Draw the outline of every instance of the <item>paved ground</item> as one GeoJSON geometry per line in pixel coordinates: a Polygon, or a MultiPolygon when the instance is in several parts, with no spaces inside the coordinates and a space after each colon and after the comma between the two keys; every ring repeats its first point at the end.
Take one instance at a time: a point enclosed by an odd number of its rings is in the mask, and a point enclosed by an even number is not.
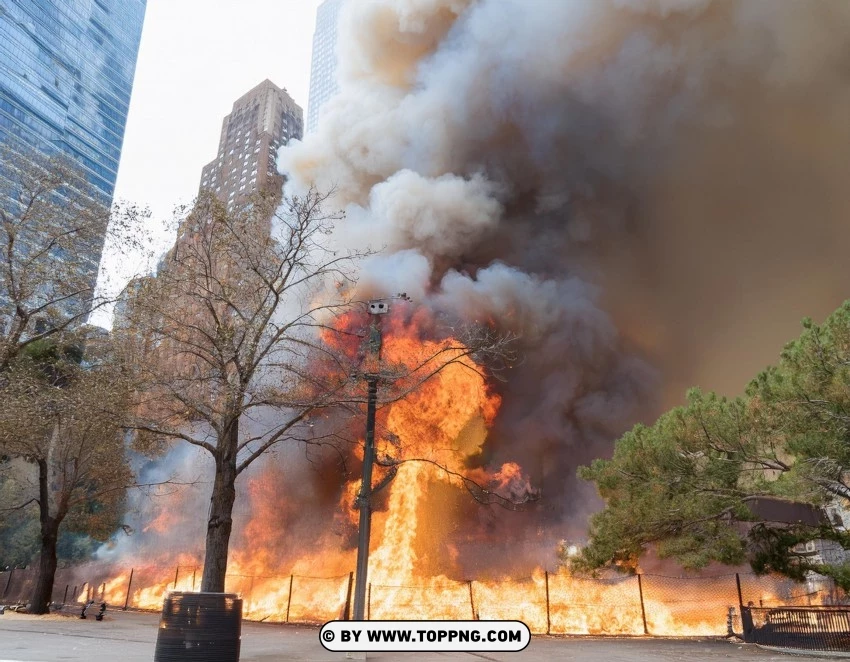
{"type": "MultiPolygon", "coordinates": [[[[89,662],[93,661],[152,662],[157,634],[158,618],[155,614],[114,612],[103,622],[58,616],[36,617],[7,613],[0,617],[0,662],[89,662]]],[[[757,647],[707,639],[672,640],[651,638],[639,639],[534,637],[529,647],[521,653],[369,653],[368,660],[416,660],[420,662],[479,661],[504,662],[520,659],[532,661],[579,660],[590,662],[708,661],[733,660],[744,662],[767,662],[772,660],[790,662],[823,659],[807,656],[791,656],[762,650],[757,647]]],[[[318,641],[318,628],[267,624],[245,623],[243,627],[241,662],[282,662],[289,661],[342,662],[345,654],[325,651],[318,641]]]]}

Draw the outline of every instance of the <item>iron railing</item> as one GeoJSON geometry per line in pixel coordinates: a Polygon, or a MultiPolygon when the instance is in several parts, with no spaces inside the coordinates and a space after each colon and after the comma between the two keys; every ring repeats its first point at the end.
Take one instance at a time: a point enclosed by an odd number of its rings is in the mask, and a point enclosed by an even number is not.
{"type": "Polygon", "coordinates": [[[747,642],[770,646],[795,649],[840,652],[850,652],[850,607],[841,606],[783,607],[764,608],[747,606],[742,608],[742,622],[744,638],[747,642]]]}

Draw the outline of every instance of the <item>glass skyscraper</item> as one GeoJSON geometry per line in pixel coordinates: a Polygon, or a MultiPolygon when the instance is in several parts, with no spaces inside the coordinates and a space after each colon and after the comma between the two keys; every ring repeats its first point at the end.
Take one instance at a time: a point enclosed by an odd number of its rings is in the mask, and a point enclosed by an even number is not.
{"type": "Polygon", "coordinates": [[[336,76],[337,68],[337,28],[340,12],[345,0],[325,0],[318,8],[312,47],[312,57],[307,122],[307,132],[313,132],[316,128],[322,107],[339,89],[336,76]]]}
{"type": "Polygon", "coordinates": [[[91,183],[111,203],[117,174],[146,5],[146,0],[0,0],[0,140],[16,137],[34,149],[49,153],[58,150],[70,156],[83,166],[91,183]]]}

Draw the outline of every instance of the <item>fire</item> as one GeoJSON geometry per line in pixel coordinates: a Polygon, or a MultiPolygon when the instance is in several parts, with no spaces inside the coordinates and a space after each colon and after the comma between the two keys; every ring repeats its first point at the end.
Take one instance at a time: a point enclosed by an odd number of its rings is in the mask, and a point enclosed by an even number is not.
{"type": "Polygon", "coordinates": [[[160,511],[160,513],[149,522],[142,530],[146,533],[151,531],[162,534],[167,532],[175,526],[177,522],[177,518],[174,512],[164,509],[160,511]]]}
{"type": "MultiPolygon", "coordinates": [[[[383,382],[380,395],[394,395],[380,407],[376,432],[376,483],[396,473],[375,499],[368,579],[369,618],[378,619],[521,619],[536,633],[613,634],[641,635],[646,627],[653,634],[678,635],[723,634],[727,607],[733,598],[711,599],[708,593],[691,595],[692,601],[671,607],[662,597],[640,587],[635,577],[606,581],[585,580],[537,569],[527,580],[466,577],[458,564],[463,554],[447,540],[446,531],[464,528],[461,504],[472,498],[464,489],[469,480],[511,499],[519,499],[533,490],[521,466],[513,461],[485,470],[480,459],[501,403],[478,366],[454,338],[429,339],[431,323],[421,312],[407,320],[385,319],[381,372],[399,375],[394,383],[383,382]],[[436,356],[443,367],[424,382],[429,357],[436,356]]],[[[242,498],[249,502],[250,517],[241,523],[240,544],[232,544],[226,588],[243,596],[245,616],[255,620],[319,622],[343,617],[353,591],[354,545],[351,536],[344,545],[339,530],[353,532],[358,516],[354,501],[361,485],[355,471],[337,486],[335,511],[310,547],[290,535],[302,515],[300,503],[280,497],[280,486],[292,480],[285,465],[269,465],[262,475],[246,479],[242,498]]],[[[201,557],[190,553],[167,555],[150,567],[135,563],[132,580],[128,572],[113,573],[96,587],[110,604],[158,610],[168,590],[200,590],[201,557]]],[[[198,514],[164,506],[144,529],[147,534],[161,535],[198,514]]],[[[360,445],[349,452],[354,465],[363,460],[360,445]]],[[[354,325],[358,320],[343,318],[341,325],[354,325]]]]}

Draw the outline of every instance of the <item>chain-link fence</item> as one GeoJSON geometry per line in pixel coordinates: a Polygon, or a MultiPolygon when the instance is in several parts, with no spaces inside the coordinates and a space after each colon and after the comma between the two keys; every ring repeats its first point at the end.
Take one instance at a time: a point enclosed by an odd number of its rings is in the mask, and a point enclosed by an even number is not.
{"type": "MultiPolygon", "coordinates": [[[[741,608],[801,607],[844,604],[848,601],[830,578],[815,575],[801,583],[779,576],[758,576],[746,573],[709,576],[676,577],[650,574],[613,576],[594,579],[544,572],[523,579],[456,581],[440,578],[410,586],[370,583],[367,587],[367,618],[374,620],[396,619],[521,620],[535,633],[682,636],[722,635],[742,632],[741,608]]],[[[191,565],[118,567],[94,563],[57,570],[53,593],[53,605],[79,606],[91,600],[106,602],[112,608],[160,610],[168,590],[194,591],[200,588],[202,568],[191,565]]],[[[242,596],[246,618],[258,621],[316,623],[351,617],[354,573],[329,577],[314,577],[292,574],[279,576],[232,574],[226,576],[225,590],[242,596]]],[[[34,586],[35,568],[0,571],[0,604],[25,604],[34,586]]]]}
{"type": "Polygon", "coordinates": [[[450,620],[467,620],[475,618],[475,607],[472,592],[472,582],[460,582],[441,580],[429,584],[412,586],[408,585],[395,586],[391,585],[369,584],[367,588],[367,618],[371,620],[390,620],[400,618],[394,614],[406,614],[403,618],[413,620],[427,620],[436,618],[450,620]]]}
{"type": "MultiPolygon", "coordinates": [[[[646,633],[642,608],[640,580],[635,576],[615,576],[603,579],[577,579],[562,575],[545,575],[544,579],[548,588],[547,633],[637,635],[646,633]]],[[[536,627],[536,632],[545,631],[536,627]]]]}

